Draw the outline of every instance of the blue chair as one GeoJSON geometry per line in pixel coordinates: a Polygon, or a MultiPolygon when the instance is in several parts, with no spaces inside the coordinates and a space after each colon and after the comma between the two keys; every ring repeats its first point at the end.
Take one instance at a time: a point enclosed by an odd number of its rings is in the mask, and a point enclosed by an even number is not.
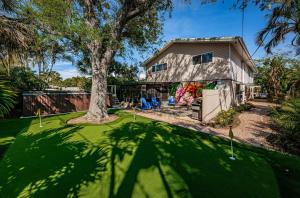
{"type": "Polygon", "coordinates": [[[144,97],[142,97],[141,100],[142,106],[141,104],[141,109],[146,110],[152,109],[152,107],[149,102],[148,103],[144,97]]]}
{"type": "Polygon", "coordinates": [[[168,101],[168,105],[175,106],[176,105],[176,101],[174,97],[175,96],[169,96],[168,101]]]}
{"type": "Polygon", "coordinates": [[[151,100],[151,104],[153,107],[157,107],[160,108],[160,106],[159,102],[158,102],[156,97],[152,97],[151,100]]]}

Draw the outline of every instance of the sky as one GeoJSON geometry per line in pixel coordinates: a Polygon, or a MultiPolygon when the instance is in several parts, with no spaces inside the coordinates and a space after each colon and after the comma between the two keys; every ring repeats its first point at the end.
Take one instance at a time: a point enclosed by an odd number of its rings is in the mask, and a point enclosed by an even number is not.
{"type": "MultiPolygon", "coordinates": [[[[220,1],[218,3],[212,4],[201,5],[199,0],[192,0],[191,4],[183,3],[183,0],[174,0],[174,9],[171,14],[170,18],[167,14],[164,23],[162,38],[164,42],[158,47],[162,47],[167,42],[176,38],[193,38],[212,37],[235,36],[242,36],[242,14],[241,10],[232,8],[234,1],[229,0],[224,2],[220,1]]],[[[254,5],[249,5],[244,12],[244,31],[243,38],[251,55],[256,50],[257,46],[255,43],[255,38],[257,34],[265,25],[267,21],[266,16],[266,11],[262,11],[254,5]]],[[[79,74],[74,66],[69,62],[61,62],[56,63],[53,69],[61,74],[64,79],[74,76],[78,76],[79,74]]],[[[136,62],[143,61],[152,55],[148,53],[140,54],[142,53],[134,53],[134,60],[127,58],[123,61],[130,64],[136,62]]],[[[252,58],[257,59],[263,57],[266,55],[263,48],[259,48],[259,49],[252,58]]],[[[139,76],[144,78],[144,73],[141,68],[139,76]]],[[[282,44],[279,48],[283,48],[282,44]]]]}

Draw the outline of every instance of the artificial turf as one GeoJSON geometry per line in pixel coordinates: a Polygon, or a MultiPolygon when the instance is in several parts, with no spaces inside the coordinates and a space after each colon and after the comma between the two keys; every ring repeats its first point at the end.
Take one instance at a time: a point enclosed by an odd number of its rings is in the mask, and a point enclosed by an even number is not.
{"type": "Polygon", "coordinates": [[[67,125],[66,120],[81,115],[76,113],[46,118],[42,121],[44,126],[40,128],[37,119],[24,119],[0,121],[0,143],[8,139],[11,144],[2,149],[3,157],[0,163],[0,197],[133,197],[281,197],[299,197],[299,169],[300,161],[298,157],[286,155],[235,143],[236,161],[229,160],[230,146],[229,142],[220,138],[200,133],[183,128],[137,116],[136,121],[130,113],[120,111],[115,113],[121,118],[111,123],[100,125],[67,125]]]}

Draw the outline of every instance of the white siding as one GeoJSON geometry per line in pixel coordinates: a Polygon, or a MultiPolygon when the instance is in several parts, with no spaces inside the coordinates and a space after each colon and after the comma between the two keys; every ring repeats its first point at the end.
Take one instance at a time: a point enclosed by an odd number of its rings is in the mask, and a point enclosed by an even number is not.
{"type": "Polygon", "coordinates": [[[242,63],[242,58],[232,46],[231,49],[231,68],[233,79],[234,80],[243,84],[246,84],[253,83],[253,72],[249,65],[244,63],[242,63]]]}
{"type": "Polygon", "coordinates": [[[147,64],[146,68],[147,81],[154,82],[170,82],[191,81],[208,80],[227,79],[231,79],[229,67],[228,56],[228,44],[208,44],[186,43],[176,43],[171,46],[165,51],[159,55],[156,59],[147,64]],[[193,56],[209,52],[213,53],[213,63],[200,64],[194,65],[192,61],[193,56]],[[167,70],[163,71],[156,72],[152,72],[151,69],[152,66],[161,63],[167,63],[167,70]]]}

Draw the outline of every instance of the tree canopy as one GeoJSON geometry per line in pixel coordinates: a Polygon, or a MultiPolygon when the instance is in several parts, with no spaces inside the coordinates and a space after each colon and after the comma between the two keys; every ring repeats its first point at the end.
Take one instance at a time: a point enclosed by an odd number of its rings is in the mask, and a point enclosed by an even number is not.
{"type": "Polygon", "coordinates": [[[293,96],[295,91],[296,87],[300,80],[300,60],[296,58],[291,58],[285,55],[280,54],[276,54],[276,55],[268,57],[263,59],[257,60],[257,66],[258,64],[257,71],[255,78],[255,84],[259,85],[268,93],[270,98],[274,100],[283,99],[284,96],[293,96]]]}
{"type": "Polygon", "coordinates": [[[40,32],[54,39],[59,40],[59,44],[65,44],[77,54],[83,60],[91,64],[92,82],[91,99],[89,111],[87,115],[88,119],[100,119],[108,117],[107,113],[105,100],[107,89],[107,72],[116,54],[123,54],[126,47],[135,48],[141,50],[145,50],[154,43],[157,42],[162,29],[163,13],[172,9],[172,0],[105,0],[101,1],[85,0],[54,0],[50,1],[38,0],[31,0],[26,3],[23,8],[23,14],[34,21],[40,32]]]}

